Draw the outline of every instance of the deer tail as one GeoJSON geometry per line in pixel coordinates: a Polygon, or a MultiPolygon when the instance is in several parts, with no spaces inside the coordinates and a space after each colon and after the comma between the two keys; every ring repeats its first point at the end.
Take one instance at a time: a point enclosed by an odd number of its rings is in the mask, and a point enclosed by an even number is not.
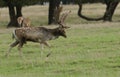
{"type": "Polygon", "coordinates": [[[16,37],[16,30],[13,30],[12,37],[12,39],[15,39],[16,37]]]}
{"type": "Polygon", "coordinates": [[[14,39],[15,38],[13,32],[12,35],[12,39],[14,39]]]}

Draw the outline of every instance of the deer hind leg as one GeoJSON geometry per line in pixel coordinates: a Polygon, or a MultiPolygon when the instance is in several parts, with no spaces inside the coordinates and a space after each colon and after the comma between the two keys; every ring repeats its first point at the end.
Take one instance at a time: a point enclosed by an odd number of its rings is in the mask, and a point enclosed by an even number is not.
{"type": "Polygon", "coordinates": [[[5,55],[7,58],[9,56],[9,52],[10,53],[12,48],[19,44],[19,41],[16,41],[12,43],[9,48],[6,54],[5,55]]]}
{"type": "Polygon", "coordinates": [[[21,57],[23,56],[22,53],[21,48],[23,47],[24,43],[25,42],[20,42],[18,46],[18,50],[21,57]]]}

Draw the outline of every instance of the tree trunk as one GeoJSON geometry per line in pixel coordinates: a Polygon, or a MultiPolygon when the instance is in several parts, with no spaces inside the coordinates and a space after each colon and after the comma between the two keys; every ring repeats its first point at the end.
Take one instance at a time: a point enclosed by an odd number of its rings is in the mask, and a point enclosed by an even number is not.
{"type": "Polygon", "coordinates": [[[58,7],[59,7],[60,1],[61,0],[49,0],[49,9],[48,22],[49,25],[53,23],[54,23],[54,17],[53,19],[55,8],[58,7]]]}
{"type": "Polygon", "coordinates": [[[107,5],[106,10],[106,11],[104,15],[104,19],[102,20],[107,21],[112,21],[112,18],[116,8],[119,2],[113,1],[115,2],[112,1],[105,4],[107,5]]]}
{"type": "Polygon", "coordinates": [[[17,20],[18,17],[22,16],[22,11],[21,13],[22,7],[23,6],[18,5],[16,6],[16,10],[13,5],[9,4],[8,5],[9,11],[10,21],[8,25],[6,26],[9,27],[19,27],[17,20]]]}
{"type": "Polygon", "coordinates": [[[18,17],[22,16],[22,6],[21,5],[17,5],[16,8],[16,15],[17,19],[18,17]]]}
{"type": "Polygon", "coordinates": [[[119,2],[117,1],[111,1],[105,0],[106,6],[107,4],[106,11],[103,16],[104,17],[94,18],[90,18],[86,16],[82,15],[82,3],[80,2],[77,4],[79,5],[78,16],[86,20],[91,21],[97,21],[101,20],[106,21],[112,21],[112,19],[114,12],[115,11],[117,6],[119,2]]]}
{"type": "Polygon", "coordinates": [[[15,14],[15,10],[13,5],[9,4],[8,7],[9,11],[10,21],[7,26],[8,27],[16,27],[17,25],[16,26],[17,22],[16,15],[15,14]]]}
{"type": "Polygon", "coordinates": [[[78,16],[86,20],[91,21],[98,21],[103,19],[103,17],[97,18],[90,18],[83,15],[82,14],[82,4],[81,3],[77,4],[79,5],[78,16]]]}

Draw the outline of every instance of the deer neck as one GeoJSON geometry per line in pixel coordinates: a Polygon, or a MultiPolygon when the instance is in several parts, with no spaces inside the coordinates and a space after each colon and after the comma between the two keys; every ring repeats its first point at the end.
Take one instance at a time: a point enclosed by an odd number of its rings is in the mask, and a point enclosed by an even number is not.
{"type": "Polygon", "coordinates": [[[58,38],[60,36],[59,31],[59,29],[57,28],[53,29],[49,29],[50,33],[55,37],[53,38],[58,38]]]}

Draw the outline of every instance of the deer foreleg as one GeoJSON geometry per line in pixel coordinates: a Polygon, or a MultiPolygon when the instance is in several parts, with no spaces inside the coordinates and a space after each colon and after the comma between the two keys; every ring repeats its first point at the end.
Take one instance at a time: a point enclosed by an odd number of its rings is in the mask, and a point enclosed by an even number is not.
{"type": "Polygon", "coordinates": [[[43,43],[43,44],[49,47],[51,46],[48,44],[49,43],[45,41],[41,43],[43,43]]]}
{"type": "MultiPolygon", "coordinates": [[[[49,47],[50,47],[49,43],[45,41],[44,43],[43,41],[43,44],[49,47]]],[[[48,57],[50,56],[52,52],[50,50],[49,53],[45,56],[48,57]]]]}
{"type": "Polygon", "coordinates": [[[41,48],[43,51],[44,47],[44,46],[41,42],[41,48]]]}
{"type": "Polygon", "coordinates": [[[44,45],[48,47],[50,47],[50,46],[45,40],[44,42],[40,42],[42,50],[44,49],[44,45]]]}

